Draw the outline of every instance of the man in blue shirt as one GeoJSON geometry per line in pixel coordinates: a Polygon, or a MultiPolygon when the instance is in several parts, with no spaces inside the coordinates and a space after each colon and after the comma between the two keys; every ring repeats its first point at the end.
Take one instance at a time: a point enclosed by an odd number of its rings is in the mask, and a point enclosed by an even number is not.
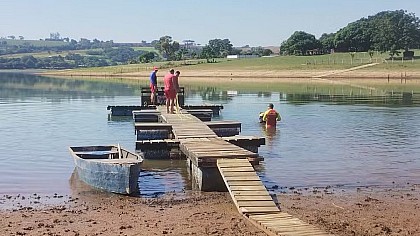
{"type": "Polygon", "coordinates": [[[154,67],[152,73],[150,75],[150,82],[151,96],[150,98],[151,104],[155,105],[156,103],[157,84],[157,77],[158,67],[154,67]]]}

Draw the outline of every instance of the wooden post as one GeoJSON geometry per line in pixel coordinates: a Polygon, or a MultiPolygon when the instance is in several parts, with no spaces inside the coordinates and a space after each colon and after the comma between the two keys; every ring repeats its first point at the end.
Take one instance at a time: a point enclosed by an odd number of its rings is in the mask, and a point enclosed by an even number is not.
{"type": "Polygon", "coordinates": [[[122,154],[120,145],[118,142],[118,155],[119,159],[122,159],[122,154]]]}

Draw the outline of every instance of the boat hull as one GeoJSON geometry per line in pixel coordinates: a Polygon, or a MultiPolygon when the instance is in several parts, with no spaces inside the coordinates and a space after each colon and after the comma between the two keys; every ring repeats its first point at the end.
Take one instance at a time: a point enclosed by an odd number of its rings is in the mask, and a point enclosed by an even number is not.
{"type": "Polygon", "coordinates": [[[124,194],[134,194],[139,192],[138,181],[140,170],[140,164],[143,160],[136,154],[131,153],[121,148],[121,153],[116,155],[115,154],[118,149],[116,146],[109,146],[109,150],[103,150],[106,146],[96,146],[98,150],[94,150],[93,146],[87,147],[71,147],[70,150],[73,156],[79,178],[86,183],[96,188],[115,193],[124,194]],[[98,152],[99,149],[99,154],[94,152],[98,152]]]}

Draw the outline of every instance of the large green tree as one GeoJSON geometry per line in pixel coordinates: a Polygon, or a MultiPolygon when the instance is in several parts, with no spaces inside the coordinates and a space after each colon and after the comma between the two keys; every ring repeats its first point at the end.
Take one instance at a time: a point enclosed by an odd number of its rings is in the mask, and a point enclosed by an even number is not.
{"type": "Polygon", "coordinates": [[[180,46],[178,42],[177,41],[173,41],[171,36],[162,36],[159,40],[159,41],[155,43],[155,49],[156,49],[165,57],[169,60],[176,60],[176,52],[179,50],[180,46]]]}
{"type": "MultiPolygon", "coordinates": [[[[420,48],[420,19],[413,13],[408,13],[404,10],[398,10],[394,11],[386,11],[380,12],[375,15],[360,19],[350,23],[345,27],[339,30],[335,33],[328,34],[324,33],[319,39],[323,51],[328,52],[332,49],[343,52],[366,51],[370,51],[375,50],[383,52],[390,51],[392,56],[399,50],[407,50],[411,48],[420,48]]],[[[305,54],[305,51],[315,49],[317,44],[313,36],[301,31],[296,31],[289,39],[282,43],[281,48],[281,52],[289,54],[305,54]]]]}
{"type": "Polygon", "coordinates": [[[335,43],[335,48],[339,51],[367,51],[372,48],[372,37],[374,29],[372,26],[371,22],[364,18],[353,23],[348,24],[345,28],[339,30],[335,35],[334,41],[335,43]]]}
{"type": "Polygon", "coordinates": [[[319,40],[316,39],[314,35],[307,33],[303,31],[296,31],[285,41],[281,44],[281,52],[290,55],[305,55],[307,54],[309,50],[316,50],[321,48],[321,44],[319,40]]]}
{"type": "Polygon", "coordinates": [[[418,18],[412,13],[408,13],[403,10],[399,10],[395,11],[389,11],[381,12],[371,18],[372,22],[376,29],[375,33],[372,38],[374,48],[381,51],[391,51],[398,50],[402,49],[407,50],[410,48],[418,48],[420,39],[420,22],[418,18]]]}
{"type": "Polygon", "coordinates": [[[213,39],[208,41],[210,42],[204,48],[203,46],[202,57],[205,58],[220,58],[225,57],[231,53],[233,49],[233,45],[231,43],[229,39],[213,39]]]}
{"type": "Polygon", "coordinates": [[[319,39],[319,40],[322,46],[322,48],[324,51],[325,52],[330,52],[330,50],[335,48],[334,40],[335,38],[335,34],[333,33],[328,34],[324,33],[324,35],[323,33],[319,39]]]}
{"type": "MultiPolygon", "coordinates": [[[[349,51],[362,51],[377,50],[382,52],[391,51],[391,52],[402,49],[407,50],[410,48],[418,48],[420,40],[420,20],[413,14],[403,10],[397,10],[395,11],[385,11],[377,13],[376,15],[361,19],[350,23],[345,27],[341,29],[334,34],[333,41],[334,48],[338,51],[348,52],[349,51]]],[[[324,34],[320,39],[324,49],[331,44],[331,40],[330,35],[324,34]]]]}

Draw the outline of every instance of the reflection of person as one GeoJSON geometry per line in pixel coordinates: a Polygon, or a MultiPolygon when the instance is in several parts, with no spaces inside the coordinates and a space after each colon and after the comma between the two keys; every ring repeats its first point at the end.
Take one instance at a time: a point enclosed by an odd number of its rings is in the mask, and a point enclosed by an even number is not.
{"type": "Polygon", "coordinates": [[[166,105],[167,113],[174,113],[174,104],[176,96],[177,91],[175,90],[174,81],[174,69],[171,69],[167,75],[165,75],[164,80],[164,91],[166,99],[166,105]]]}
{"type": "Polygon", "coordinates": [[[158,67],[154,67],[153,70],[150,75],[150,85],[151,95],[150,100],[151,104],[155,105],[156,103],[157,84],[157,77],[158,67]]]}
{"type": "Polygon", "coordinates": [[[276,127],[276,123],[281,120],[281,117],[279,113],[275,110],[274,111],[274,106],[271,102],[268,106],[268,110],[264,112],[264,113],[262,116],[262,122],[263,120],[266,124],[267,129],[268,128],[272,127],[276,127]]]}
{"type": "Polygon", "coordinates": [[[279,142],[280,134],[280,129],[278,130],[277,131],[276,127],[270,127],[262,126],[262,130],[266,140],[266,145],[269,150],[271,150],[275,149],[275,148],[279,142]]]}

